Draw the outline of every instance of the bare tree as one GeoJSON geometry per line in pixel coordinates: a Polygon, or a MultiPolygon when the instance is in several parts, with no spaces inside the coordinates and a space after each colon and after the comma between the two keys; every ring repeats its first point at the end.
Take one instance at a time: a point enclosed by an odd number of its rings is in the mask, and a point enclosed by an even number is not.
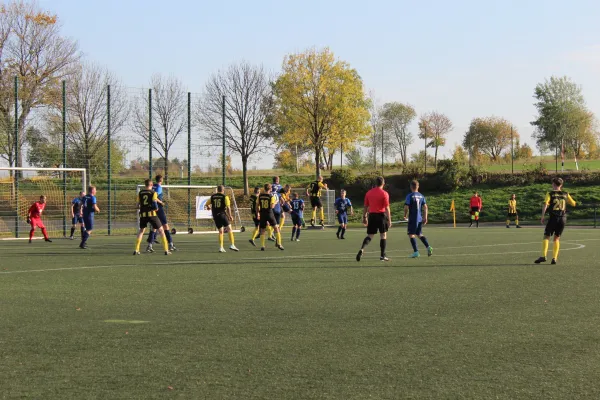
{"type": "Polygon", "coordinates": [[[419,132],[420,130],[419,138],[427,140],[427,147],[435,148],[434,161],[435,167],[437,170],[438,151],[439,147],[443,147],[446,142],[446,135],[453,129],[453,125],[450,119],[445,115],[436,111],[421,116],[419,123],[419,132]]]}
{"type": "MultiPolygon", "coordinates": [[[[164,161],[164,181],[168,184],[168,176],[169,154],[170,150],[186,126],[187,103],[186,94],[180,81],[174,77],[164,78],[160,75],[155,75],[151,78],[152,98],[152,148],[157,151],[164,161]]],[[[149,124],[149,99],[145,97],[134,106],[133,127],[135,132],[146,144],[148,140],[149,124]]]]}
{"type": "Polygon", "coordinates": [[[60,98],[60,81],[71,74],[80,56],[75,41],[61,36],[56,16],[49,14],[39,8],[36,3],[14,2],[2,7],[0,14],[0,98],[0,137],[0,155],[12,166],[21,166],[23,157],[21,150],[25,140],[25,123],[32,110],[50,104],[60,98]],[[14,123],[14,76],[19,78],[19,107],[17,115],[19,130],[16,132],[9,127],[14,123]],[[15,134],[18,133],[19,140],[15,145],[15,134]]]}
{"type": "Polygon", "coordinates": [[[233,64],[225,71],[220,71],[210,77],[205,87],[201,102],[197,105],[196,121],[207,131],[206,136],[209,142],[221,143],[223,133],[222,129],[223,97],[225,95],[225,115],[226,121],[231,128],[225,130],[225,140],[228,148],[241,156],[244,185],[244,194],[248,196],[248,186],[247,167],[250,157],[265,148],[266,143],[270,142],[269,135],[268,119],[271,106],[271,88],[270,81],[262,66],[255,66],[243,61],[238,64],[233,64]]]}
{"type": "Polygon", "coordinates": [[[401,160],[405,167],[408,162],[408,148],[413,141],[413,137],[408,128],[416,116],[415,110],[411,105],[394,102],[384,104],[381,113],[381,118],[384,130],[389,132],[390,144],[396,152],[400,154],[401,160]]]}
{"type": "Polygon", "coordinates": [[[70,148],[79,156],[83,166],[86,170],[88,183],[90,181],[91,163],[96,153],[107,146],[107,114],[108,88],[110,84],[111,98],[111,134],[117,134],[127,120],[129,112],[129,107],[124,87],[114,74],[96,64],[80,64],[72,80],[67,85],[67,114],[68,118],[67,131],[67,138],[70,148]]]}

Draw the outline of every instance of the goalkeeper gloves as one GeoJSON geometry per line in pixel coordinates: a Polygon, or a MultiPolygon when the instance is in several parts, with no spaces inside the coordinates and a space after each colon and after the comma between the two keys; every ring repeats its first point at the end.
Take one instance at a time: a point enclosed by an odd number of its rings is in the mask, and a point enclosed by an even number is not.
{"type": "Polygon", "coordinates": [[[31,220],[29,216],[27,218],[27,223],[30,224],[31,222],[31,220]]]}

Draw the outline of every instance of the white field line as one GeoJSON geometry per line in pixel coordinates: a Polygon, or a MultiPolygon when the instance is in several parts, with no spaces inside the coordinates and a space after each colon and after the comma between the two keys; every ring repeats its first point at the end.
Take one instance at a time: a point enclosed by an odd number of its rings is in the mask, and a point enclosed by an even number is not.
{"type": "MultiPolygon", "coordinates": [[[[41,272],[84,270],[130,267],[151,266],[156,266],[167,267],[175,265],[192,265],[215,264],[230,264],[234,261],[229,259],[225,260],[219,259],[191,261],[173,261],[165,259],[165,262],[155,263],[135,264],[120,264],[56,268],[14,271],[0,271],[0,274],[15,274],[41,272]]],[[[313,256],[307,255],[287,256],[283,255],[275,257],[264,257],[244,258],[239,261],[260,261],[273,260],[296,259],[334,259],[334,257],[354,255],[357,253],[335,253],[315,255],[313,256]]],[[[489,253],[479,253],[476,255],[498,255],[515,254],[538,253],[540,250],[530,250],[526,251],[489,253]]],[[[568,241],[562,241],[563,243],[577,245],[575,248],[561,249],[563,251],[579,250],[587,247],[579,243],[568,241]]],[[[539,242],[534,242],[530,243],[518,243],[491,245],[484,245],[487,246],[497,246],[501,245],[508,246],[539,244],[539,242]]],[[[438,248],[438,250],[481,247],[485,246],[458,246],[456,247],[450,247],[438,248]]],[[[469,256],[473,255],[472,253],[464,254],[451,254],[444,254],[447,256],[469,256]]],[[[391,250],[386,253],[395,253],[399,252],[408,253],[406,249],[400,250],[391,250]]],[[[599,239],[584,239],[576,241],[598,241],[599,239]]],[[[371,252],[376,254],[376,251],[371,252]]]]}

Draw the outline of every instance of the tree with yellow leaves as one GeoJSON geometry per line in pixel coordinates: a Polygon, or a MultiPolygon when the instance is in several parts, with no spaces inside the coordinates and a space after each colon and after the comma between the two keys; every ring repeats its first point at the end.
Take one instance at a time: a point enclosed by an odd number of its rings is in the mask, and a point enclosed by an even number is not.
{"type": "Polygon", "coordinates": [[[313,149],[317,176],[320,175],[321,157],[325,149],[349,148],[348,144],[352,144],[367,137],[370,133],[368,105],[363,88],[362,81],[357,72],[344,61],[337,60],[329,49],[310,49],[301,53],[286,56],[283,63],[283,71],[274,84],[275,121],[282,127],[280,136],[275,137],[276,142],[285,143],[289,146],[295,144],[307,144],[313,149]]]}

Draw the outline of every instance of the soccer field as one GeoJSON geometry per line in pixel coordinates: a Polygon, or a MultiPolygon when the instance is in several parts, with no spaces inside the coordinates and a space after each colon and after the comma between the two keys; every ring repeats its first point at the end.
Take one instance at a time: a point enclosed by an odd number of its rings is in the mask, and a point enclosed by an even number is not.
{"type": "Polygon", "coordinates": [[[365,230],[350,230],[345,241],[335,239],[335,230],[303,232],[300,243],[289,242],[289,230],[284,231],[285,252],[276,250],[272,242],[264,253],[248,244],[249,232],[235,235],[240,252],[219,254],[215,235],[174,235],[178,251],[168,257],[159,252],[132,257],[134,237],[91,237],[88,250],[78,250],[78,241],[0,241],[0,385],[2,398],[84,399],[88,398],[125,399],[361,399],[434,398],[505,399],[524,398],[555,399],[600,397],[600,289],[599,230],[566,228],[558,265],[533,265],[539,253],[543,228],[425,228],[435,254],[431,258],[407,259],[412,251],[403,227],[391,229],[388,247],[389,263],[379,262],[379,240],[374,240],[360,263],[354,260],[365,230]]]}

